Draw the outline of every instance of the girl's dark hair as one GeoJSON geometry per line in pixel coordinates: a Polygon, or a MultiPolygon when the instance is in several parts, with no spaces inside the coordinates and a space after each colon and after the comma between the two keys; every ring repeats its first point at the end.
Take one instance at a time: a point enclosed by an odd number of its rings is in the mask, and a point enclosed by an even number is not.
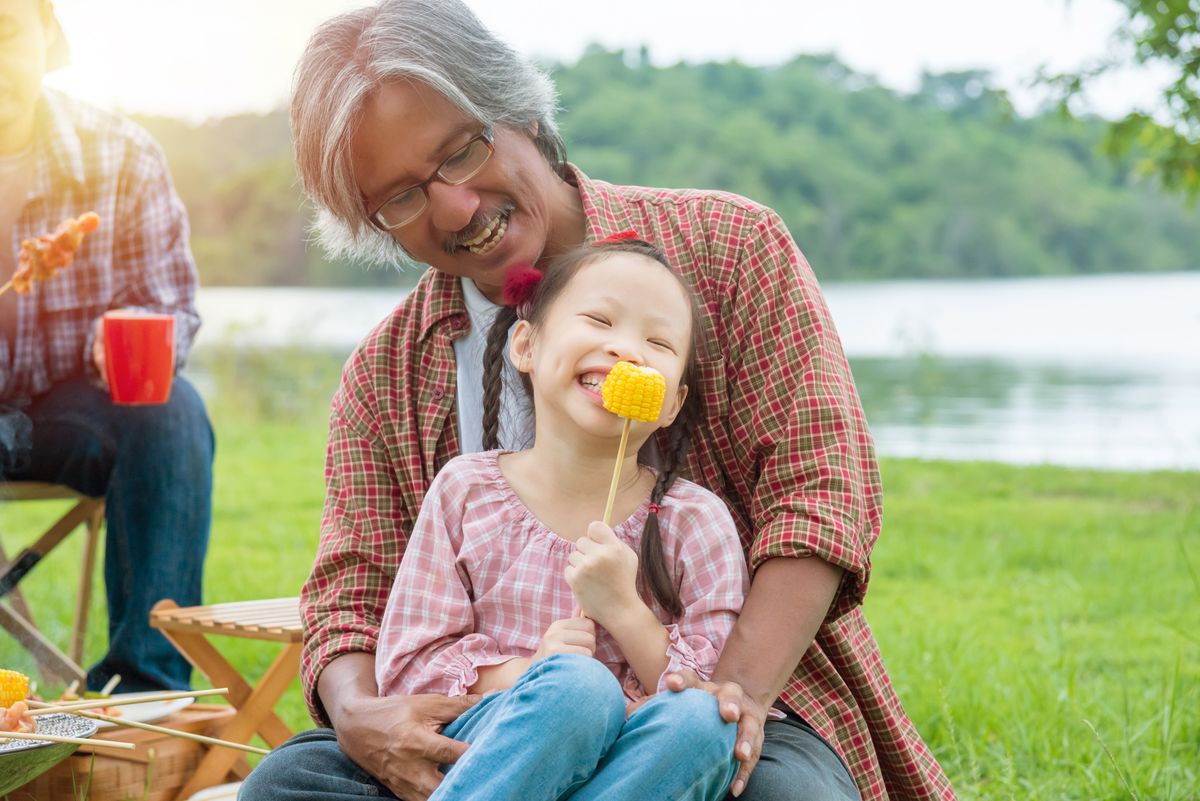
{"type": "MultiPolygon", "coordinates": [[[[700,322],[694,295],[670,265],[662,251],[648,242],[636,238],[582,245],[551,261],[527,304],[522,306],[525,317],[535,329],[540,326],[552,304],[583,266],[611,254],[629,253],[643,256],[657,262],[675,277],[689,298],[692,338],[681,382],[690,389],[674,422],[665,429],[667,444],[664,455],[659,454],[652,436],[639,454],[639,461],[658,468],[658,476],[650,498],[652,505],[643,530],[639,559],[638,589],[644,597],[652,598],[676,619],[682,615],[682,604],[663,549],[658,515],[654,510],[672,486],[683,467],[693,434],[702,418],[697,366],[697,341],[700,322]]],[[[518,315],[514,308],[506,306],[501,309],[488,333],[484,354],[483,445],[485,451],[498,448],[499,411],[508,334],[518,315]]],[[[523,386],[528,393],[529,385],[526,379],[523,386]]]]}

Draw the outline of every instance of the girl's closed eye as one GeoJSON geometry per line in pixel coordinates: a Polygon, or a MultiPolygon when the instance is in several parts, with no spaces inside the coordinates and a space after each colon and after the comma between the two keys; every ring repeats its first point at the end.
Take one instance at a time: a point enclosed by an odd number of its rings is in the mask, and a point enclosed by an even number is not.
{"type": "Polygon", "coordinates": [[[611,323],[609,319],[603,315],[595,313],[583,313],[582,316],[600,325],[607,327],[611,327],[611,323]]]}
{"type": "Polygon", "coordinates": [[[647,340],[650,344],[668,351],[672,353],[677,353],[677,350],[671,342],[661,339],[651,339],[647,340]]]}

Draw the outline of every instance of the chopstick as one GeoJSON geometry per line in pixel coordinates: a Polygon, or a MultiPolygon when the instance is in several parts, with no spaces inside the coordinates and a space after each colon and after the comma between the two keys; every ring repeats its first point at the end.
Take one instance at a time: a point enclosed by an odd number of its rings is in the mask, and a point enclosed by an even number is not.
{"type": "Polygon", "coordinates": [[[208,690],[166,693],[142,696],[134,698],[104,699],[87,700],[79,702],[42,707],[28,713],[34,717],[43,715],[61,713],[75,713],[86,710],[107,707],[173,700],[184,698],[194,698],[227,694],[228,688],[217,688],[208,690]]]}
{"type": "Polygon", "coordinates": [[[46,741],[60,743],[66,743],[116,748],[130,750],[135,749],[135,744],[117,741],[98,739],[70,737],[44,734],[9,732],[0,731],[0,739],[25,740],[46,741]]]}
{"type": "Polygon", "coordinates": [[[120,674],[114,674],[100,691],[100,696],[109,696],[114,688],[121,682],[122,678],[120,674]]]}
{"type": "Polygon", "coordinates": [[[262,755],[270,754],[269,750],[197,734],[175,730],[169,728],[133,721],[92,712],[85,711],[80,713],[83,717],[92,718],[121,726],[141,729],[152,732],[164,734],[216,746],[220,746],[262,755]]]}

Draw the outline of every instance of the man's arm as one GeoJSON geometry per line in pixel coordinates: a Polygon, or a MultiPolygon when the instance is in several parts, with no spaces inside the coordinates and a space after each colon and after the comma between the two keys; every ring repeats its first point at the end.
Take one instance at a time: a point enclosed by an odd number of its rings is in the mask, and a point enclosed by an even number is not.
{"type": "MultiPolygon", "coordinates": [[[[198,274],[188,243],[189,229],[186,211],[173,186],[165,157],[159,145],[143,131],[138,130],[128,161],[124,164],[121,185],[126,188],[118,197],[113,220],[103,222],[114,226],[112,263],[114,292],[109,308],[139,308],[157,313],[172,314],[176,319],[176,369],[185,364],[200,321],[195,305],[198,274]]],[[[94,366],[103,381],[103,350],[102,331],[96,319],[85,344],[84,363],[89,372],[94,366]]]]}

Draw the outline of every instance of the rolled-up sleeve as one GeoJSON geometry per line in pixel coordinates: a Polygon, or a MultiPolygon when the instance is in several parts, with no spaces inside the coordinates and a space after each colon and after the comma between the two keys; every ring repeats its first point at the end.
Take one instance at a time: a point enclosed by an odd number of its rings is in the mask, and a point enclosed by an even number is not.
{"type": "Polygon", "coordinates": [[[731,440],[749,475],[757,476],[749,506],[755,535],[748,554],[752,571],[771,558],[816,556],[847,571],[829,614],[832,620],[862,602],[869,579],[871,549],[880,529],[881,495],[873,441],[868,430],[846,358],[813,273],[782,222],[773,212],[763,212],[748,234],[739,266],[736,293],[726,308],[727,354],[731,440]]]}

